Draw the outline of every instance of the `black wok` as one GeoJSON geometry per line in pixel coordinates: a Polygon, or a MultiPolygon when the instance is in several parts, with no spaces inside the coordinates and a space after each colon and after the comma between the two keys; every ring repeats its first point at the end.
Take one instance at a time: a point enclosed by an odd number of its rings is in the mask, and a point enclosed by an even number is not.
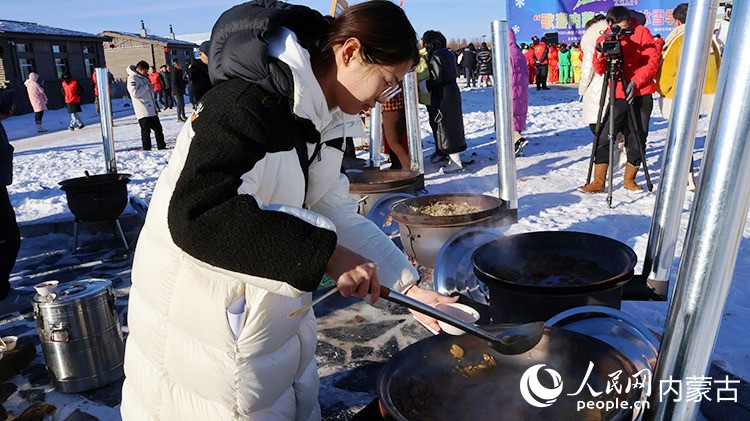
{"type": "MultiPolygon", "coordinates": [[[[387,362],[380,374],[377,387],[381,403],[390,417],[399,420],[458,420],[505,419],[512,420],[623,420],[632,418],[632,410],[616,408],[607,410],[587,409],[576,411],[577,401],[610,401],[614,403],[616,398],[630,406],[641,397],[642,389],[632,388],[626,392],[625,388],[607,393],[606,387],[609,374],[622,370],[619,377],[621,383],[636,374],[636,367],[617,350],[602,342],[585,335],[557,328],[545,328],[545,333],[540,343],[531,351],[518,355],[503,355],[487,347],[486,341],[470,335],[457,336],[439,335],[422,340],[404,349],[387,362]],[[554,401],[543,401],[550,405],[542,408],[530,405],[522,395],[520,386],[524,372],[540,363],[545,365],[535,376],[545,388],[552,389],[561,385],[562,389],[554,401]],[[458,369],[483,363],[485,353],[494,357],[496,366],[481,370],[474,375],[465,377],[458,369]],[[586,383],[596,392],[604,392],[594,398],[587,387],[576,396],[567,396],[577,392],[587,373],[589,362],[595,363],[586,383]],[[464,349],[464,358],[456,359],[449,351],[454,344],[464,349]],[[552,369],[559,373],[562,382],[555,385],[547,369],[552,369]]],[[[494,327],[495,333],[509,327],[506,325],[494,327]]]]}

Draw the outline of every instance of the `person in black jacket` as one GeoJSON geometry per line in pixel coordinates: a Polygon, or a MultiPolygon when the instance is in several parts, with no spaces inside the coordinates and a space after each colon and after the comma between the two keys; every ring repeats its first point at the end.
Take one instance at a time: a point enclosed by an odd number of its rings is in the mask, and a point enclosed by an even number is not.
{"type": "Polygon", "coordinates": [[[209,76],[208,69],[208,58],[210,45],[210,41],[204,41],[199,48],[199,52],[200,60],[192,63],[189,69],[191,76],[193,93],[196,102],[200,102],[203,96],[212,86],[209,76]]]}
{"type": "Polygon", "coordinates": [[[454,172],[463,169],[460,154],[466,147],[460,90],[456,82],[457,76],[456,57],[447,47],[446,39],[440,32],[430,30],[425,32],[422,38],[422,42],[428,54],[428,66],[430,73],[430,77],[426,82],[427,88],[431,94],[431,105],[427,107],[436,147],[436,153],[430,157],[431,162],[436,162],[447,156],[450,164],[440,169],[444,172],[454,172]]]}
{"type": "Polygon", "coordinates": [[[177,109],[177,119],[184,123],[187,119],[184,109],[185,107],[184,98],[187,81],[185,73],[181,68],[181,64],[175,59],[173,62],[172,70],[170,71],[172,94],[174,98],[177,109]]]}
{"type": "Polygon", "coordinates": [[[467,47],[463,51],[461,55],[460,64],[463,69],[467,84],[466,83],[466,87],[476,87],[476,77],[477,55],[476,50],[473,43],[469,43],[467,47]]]}
{"type": "Polygon", "coordinates": [[[480,86],[491,86],[491,77],[493,72],[492,61],[492,54],[485,42],[482,42],[481,46],[477,53],[477,71],[479,75],[480,79],[480,86]]]}
{"type": "MultiPolygon", "coordinates": [[[[4,300],[10,292],[10,285],[9,281],[10,273],[15,263],[20,246],[20,232],[6,186],[12,184],[12,165],[13,147],[9,142],[6,131],[0,122],[0,300],[4,300]]],[[[0,109],[0,121],[13,115],[13,107],[9,106],[5,109],[0,109]]]]}
{"type": "Polygon", "coordinates": [[[171,78],[171,73],[167,65],[161,65],[159,72],[162,77],[164,97],[164,105],[163,110],[172,109],[174,104],[174,98],[172,97],[171,78]]]}

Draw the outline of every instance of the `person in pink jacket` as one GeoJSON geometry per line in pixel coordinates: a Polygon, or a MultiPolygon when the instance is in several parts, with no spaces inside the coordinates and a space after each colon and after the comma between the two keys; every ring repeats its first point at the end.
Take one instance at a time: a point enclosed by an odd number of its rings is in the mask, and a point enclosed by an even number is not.
{"type": "Polygon", "coordinates": [[[28,78],[24,83],[27,89],[28,96],[33,109],[35,113],[35,120],[38,133],[48,132],[42,125],[42,118],[45,110],[47,110],[47,104],[48,100],[43,87],[38,82],[39,76],[35,72],[31,72],[28,77],[28,78]]]}
{"type": "Polygon", "coordinates": [[[516,37],[513,31],[509,30],[510,57],[511,63],[512,97],[514,130],[515,152],[516,156],[520,156],[528,142],[521,134],[524,129],[525,131],[528,107],[528,97],[529,71],[526,58],[516,44],[516,37]]]}

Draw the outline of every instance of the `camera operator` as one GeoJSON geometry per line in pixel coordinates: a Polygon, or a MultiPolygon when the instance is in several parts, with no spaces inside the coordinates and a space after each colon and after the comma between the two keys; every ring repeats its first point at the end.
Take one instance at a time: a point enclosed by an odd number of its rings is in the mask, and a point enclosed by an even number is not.
{"type": "MultiPolygon", "coordinates": [[[[644,149],[653,103],[652,94],[657,89],[654,80],[660,60],[660,53],[655,46],[653,36],[645,26],[640,25],[636,19],[631,17],[629,9],[619,6],[610,8],[605,19],[610,27],[597,39],[597,51],[593,58],[593,66],[596,74],[606,74],[609,62],[613,60],[620,60],[626,81],[626,86],[622,86],[622,80],[617,78],[616,97],[614,114],[615,132],[623,132],[626,136],[627,161],[624,178],[624,188],[639,192],[641,188],[635,183],[635,177],[642,160],[638,142],[642,142],[644,149]],[[630,103],[633,107],[636,120],[640,122],[644,137],[640,140],[628,127],[628,107],[630,103]]],[[[609,164],[609,124],[605,120],[603,130],[599,138],[595,156],[594,181],[580,188],[583,192],[604,192],[607,169],[609,164]]]]}

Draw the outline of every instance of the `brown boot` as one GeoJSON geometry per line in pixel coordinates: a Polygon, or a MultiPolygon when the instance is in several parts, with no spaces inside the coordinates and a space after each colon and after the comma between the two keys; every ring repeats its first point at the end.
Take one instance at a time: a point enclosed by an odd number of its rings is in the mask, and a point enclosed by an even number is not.
{"type": "Polygon", "coordinates": [[[638,170],[638,166],[634,166],[629,163],[626,163],[624,177],[624,188],[631,191],[642,191],[641,187],[635,183],[635,177],[638,170]]]}
{"type": "Polygon", "coordinates": [[[594,169],[594,180],[590,183],[583,186],[579,187],[580,190],[587,193],[600,193],[605,191],[605,184],[608,167],[609,164],[604,163],[600,164],[595,164],[594,169]]]}

